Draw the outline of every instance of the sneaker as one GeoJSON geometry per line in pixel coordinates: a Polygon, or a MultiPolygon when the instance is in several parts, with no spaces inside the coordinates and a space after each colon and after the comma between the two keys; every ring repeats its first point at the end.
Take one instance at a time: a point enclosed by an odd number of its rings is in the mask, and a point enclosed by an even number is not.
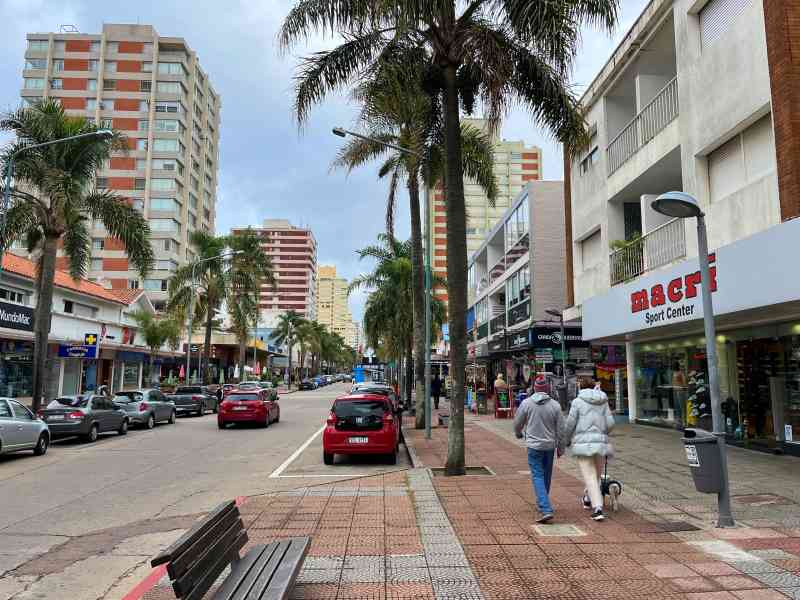
{"type": "Polygon", "coordinates": [[[591,518],[596,521],[603,521],[605,518],[602,509],[598,508],[592,512],[591,518]]]}
{"type": "Polygon", "coordinates": [[[554,517],[553,513],[545,513],[540,515],[536,521],[538,523],[542,524],[550,522],[554,517]]]}
{"type": "Polygon", "coordinates": [[[591,510],[592,509],[592,505],[590,500],[585,494],[582,498],[582,502],[583,508],[587,510],[591,510]]]}

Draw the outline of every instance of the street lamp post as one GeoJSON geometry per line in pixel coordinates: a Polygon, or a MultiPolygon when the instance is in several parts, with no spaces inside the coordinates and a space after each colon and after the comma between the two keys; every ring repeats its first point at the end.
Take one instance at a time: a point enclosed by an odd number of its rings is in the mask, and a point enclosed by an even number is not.
{"type": "MultiPolygon", "coordinates": [[[[431,257],[431,223],[429,182],[422,181],[425,185],[424,196],[425,228],[425,249],[424,264],[425,300],[425,368],[424,372],[425,388],[424,406],[425,410],[425,439],[431,439],[432,432],[431,395],[431,328],[432,324],[431,305],[432,272],[431,257]]],[[[340,137],[352,136],[385,146],[406,154],[412,155],[422,160],[423,156],[418,152],[335,126],[331,132],[340,137]]]]}
{"type": "MultiPolygon", "coordinates": [[[[13,177],[16,157],[23,153],[35,149],[67,142],[79,139],[94,137],[107,140],[113,137],[113,131],[108,129],[99,129],[94,131],[22,147],[18,149],[10,155],[8,159],[4,181],[4,188],[2,212],[0,216],[0,233],[5,229],[6,219],[10,204],[11,190],[11,182],[13,177]]],[[[0,253],[0,259],[1,259],[5,249],[4,247],[0,253]]],[[[0,274],[2,271],[2,259],[0,261],[0,274]]]]}
{"type": "MultiPolygon", "coordinates": [[[[195,295],[196,271],[196,267],[203,263],[219,259],[225,259],[236,255],[243,254],[241,249],[236,251],[227,251],[217,255],[196,261],[192,264],[191,275],[191,292],[188,310],[187,337],[186,368],[186,383],[189,384],[191,361],[191,337],[193,326],[193,315],[195,295]]],[[[198,371],[201,365],[199,363],[198,371]]]]}
{"type": "Polygon", "coordinates": [[[706,355],[708,363],[713,435],[716,437],[720,455],[722,485],[718,497],[718,527],[734,527],[734,521],[731,510],[725,434],[721,410],[721,397],[718,372],[718,359],[716,345],[716,333],[710,284],[711,280],[708,256],[707,230],[704,215],[697,200],[692,196],[683,192],[668,192],[657,197],[651,204],[652,209],[663,215],[682,219],[695,217],[697,221],[698,252],[701,280],[701,292],[706,343],[706,355]]]}
{"type": "Polygon", "coordinates": [[[559,318],[560,328],[560,332],[562,367],[562,380],[566,390],[567,381],[566,354],[565,334],[563,312],[553,309],[546,309],[546,313],[552,316],[559,318]]]}

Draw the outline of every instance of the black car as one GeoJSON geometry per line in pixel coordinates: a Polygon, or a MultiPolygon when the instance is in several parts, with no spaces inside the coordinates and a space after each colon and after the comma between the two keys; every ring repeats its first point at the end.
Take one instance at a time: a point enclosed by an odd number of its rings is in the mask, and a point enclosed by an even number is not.
{"type": "Polygon", "coordinates": [[[196,385],[194,386],[179,386],[175,391],[175,393],[167,396],[167,400],[173,402],[178,415],[189,414],[200,416],[204,415],[208,409],[217,414],[218,399],[216,395],[212,393],[207,386],[196,385]]]}
{"type": "Polygon", "coordinates": [[[96,441],[100,433],[115,432],[121,435],[127,435],[130,419],[126,412],[108,396],[86,394],[88,395],[62,396],[52,401],[39,413],[42,419],[47,423],[53,439],[74,436],[79,436],[88,442],[96,441]]]}
{"type": "Polygon", "coordinates": [[[300,382],[299,389],[302,390],[313,390],[317,387],[314,381],[310,379],[304,379],[300,382]]]}

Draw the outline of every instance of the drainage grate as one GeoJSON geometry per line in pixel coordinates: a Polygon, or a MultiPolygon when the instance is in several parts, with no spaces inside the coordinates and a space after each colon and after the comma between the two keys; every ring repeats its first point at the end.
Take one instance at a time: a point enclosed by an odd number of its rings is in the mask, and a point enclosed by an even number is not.
{"type": "Polygon", "coordinates": [[[736,495],[732,496],[735,501],[742,504],[758,507],[758,506],[777,505],[789,505],[795,503],[790,499],[773,494],[759,494],[757,495],[736,495]]]}
{"type": "Polygon", "coordinates": [[[538,524],[532,526],[537,535],[548,537],[577,537],[584,536],[587,534],[575,525],[569,524],[538,524]]]}
{"type": "MultiPolygon", "coordinates": [[[[496,474],[492,470],[485,466],[465,466],[465,476],[495,476],[496,474]]],[[[431,467],[430,470],[434,476],[439,477],[446,476],[444,467],[431,467]]]]}
{"type": "Polygon", "coordinates": [[[662,522],[655,524],[654,533],[663,532],[681,532],[700,531],[700,528],[688,522],[676,521],[669,521],[665,522],[662,522]]]}

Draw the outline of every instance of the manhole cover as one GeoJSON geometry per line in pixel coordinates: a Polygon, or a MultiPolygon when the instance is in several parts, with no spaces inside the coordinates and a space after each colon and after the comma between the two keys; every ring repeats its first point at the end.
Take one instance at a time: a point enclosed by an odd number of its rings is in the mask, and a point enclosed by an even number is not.
{"type": "MultiPolygon", "coordinates": [[[[492,470],[485,466],[465,466],[465,475],[470,476],[494,476],[495,474],[492,470]]],[[[431,467],[430,469],[433,475],[437,477],[446,476],[444,467],[431,467]]]]}
{"type": "Polygon", "coordinates": [[[787,505],[794,504],[793,501],[787,498],[772,494],[760,494],[756,495],[744,495],[732,496],[736,501],[742,504],[753,506],[782,505],[787,505]]]}
{"type": "Polygon", "coordinates": [[[573,524],[537,524],[532,526],[536,533],[541,536],[548,537],[568,537],[585,536],[586,533],[573,524]]]}

